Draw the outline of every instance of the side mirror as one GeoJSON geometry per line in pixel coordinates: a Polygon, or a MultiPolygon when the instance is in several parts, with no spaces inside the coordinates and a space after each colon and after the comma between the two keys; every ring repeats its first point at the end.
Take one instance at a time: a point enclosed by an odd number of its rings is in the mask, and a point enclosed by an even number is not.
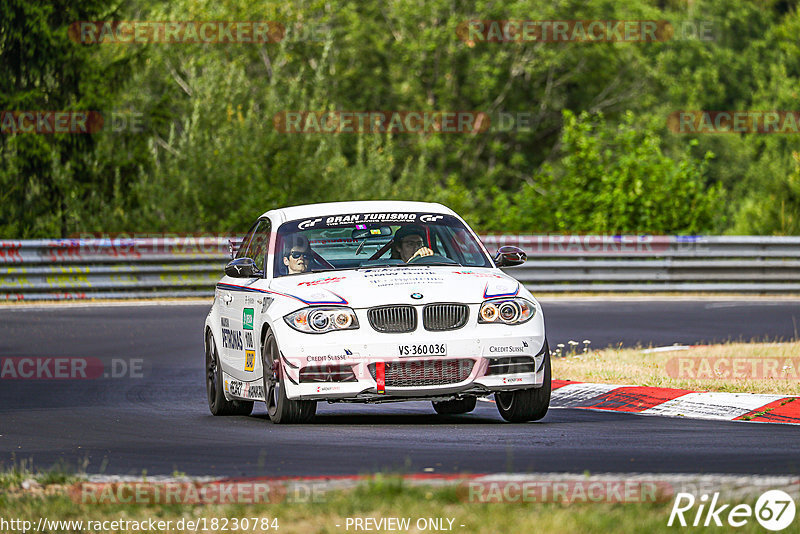
{"type": "Polygon", "coordinates": [[[495,263],[498,267],[510,267],[523,264],[527,259],[526,253],[520,248],[513,246],[501,246],[498,250],[494,259],[495,263]]]}
{"type": "Polygon", "coordinates": [[[225,274],[231,277],[238,278],[250,278],[263,276],[263,273],[258,269],[254,260],[246,257],[232,260],[225,266],[225,274]]]}

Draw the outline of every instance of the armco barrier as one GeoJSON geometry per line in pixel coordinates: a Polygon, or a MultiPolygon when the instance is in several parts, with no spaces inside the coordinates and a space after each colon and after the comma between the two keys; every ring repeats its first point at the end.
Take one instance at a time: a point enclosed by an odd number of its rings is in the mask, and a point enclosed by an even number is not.
{"type": "Polygon", "coordinates": [[[229,242],[227,238],[214,237],[202,238],[194,237],[180,238],[155,238],[16,240],[0,241],[0,300],[60,300],[106,298],[203,297],[213,296],[214,283],[222,276],[222,270],[229,255],[229,242]]]}
{"type": "Polygon", "coordinates": [[[626,236],[534,235],[530,236],[483,236],[484,243],[490,251],[501,245],[517,245],[528,253],[528,261],[512,273],[533,292],[670,292],[674,291],[709,292],[800,293],[800,237],[752,236],[626,236]]]}
{"type": "MultiPolygon", "coordinates": [[[[526,264],[508,270],[534,292],[655,292],[674,291],[771,293],[800,293],[800,237],[712,236],[660,236],[490,235],[481,237],[491,253],[502,245],[518,245],[529,255],[526,264]]],[[[229,255],[228,238],[185,238],[10,240],[0,241],[0,300],[43,300],[211,296],[229,255]]]]}

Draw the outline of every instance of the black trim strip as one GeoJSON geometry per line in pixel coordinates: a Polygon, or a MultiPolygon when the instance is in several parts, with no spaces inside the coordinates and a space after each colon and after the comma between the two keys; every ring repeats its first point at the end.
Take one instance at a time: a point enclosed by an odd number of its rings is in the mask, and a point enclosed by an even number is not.
{"type": "Polygon", "coordinates": [[[281,351],[281,357],[283,360],[285,364],[294,369],[298,369],[300,367],[290,363],[283,354],[281,351]]]}
{"type": "MultiPolygon", "coordinates": [[[[549,349],[549,346],[546,337],[545,340],[543,344],[542,350],[536,355],[537,357],[544,354],[545,350],[549,349]]],[[[537,374],[538,372],[542,371],[545,363],[545,359],[543,358],[542,357],[542,362],[540,366],[537,370],[537,374]]]]}

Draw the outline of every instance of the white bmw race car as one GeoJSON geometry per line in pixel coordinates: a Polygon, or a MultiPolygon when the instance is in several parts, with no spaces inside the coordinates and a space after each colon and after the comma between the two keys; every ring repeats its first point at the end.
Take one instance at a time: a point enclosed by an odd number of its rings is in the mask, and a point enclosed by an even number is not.
{"type": "Polygon", "coordinates": [[[215,288],[215,298],[205,323],[205,353],[208,402],[213,415],[251,414],[254,401],[265,401],[273,423],[305,423],[315,416],[317,401],[372,403],[428,399],[439,414],[460,414],[474,410],[477,398],[494,394],[498,410],[505,420],[519,422],[542,419],[548,410],[551,390],[550,359],[541,306],[520,283],[497,268],[524,263],[526,254],[515,247],[502,247],[493,259],[474,232],[456,213],[441,204],[392,201],[362,201],[310,205],[271,210],[260,217],[248,232],[215,288]]]}

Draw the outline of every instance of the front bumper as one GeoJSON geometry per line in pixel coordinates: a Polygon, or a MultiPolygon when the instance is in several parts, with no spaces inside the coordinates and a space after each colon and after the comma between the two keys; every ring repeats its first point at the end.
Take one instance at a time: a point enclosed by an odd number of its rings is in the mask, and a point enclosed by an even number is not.
{"type": "Polygon", "coordinates": [[[280,349],[285,391],[288,398],[295,399],[364,402],[384,402],[396,400],[451,398],[463,395],[487,395],[493,392],[541,387],[544,377],[544,354],[545,340],[543,319],[535,317],[528,324],[512,326],[472,324],[458,330],[443,332],[418,331],[401,334],[382,334],[366,329],[314,335],[300,333],[285,325],[276,326],[276,338],[280,349]],[[427,346],[446,346],[446,355],[400,356],[401,347],[410,345],[427,346]],[[384,368],[383,385],[378,367],[381,363],[384,368]],[[507,362],[523,362],[507,366],[507,362]]]}

